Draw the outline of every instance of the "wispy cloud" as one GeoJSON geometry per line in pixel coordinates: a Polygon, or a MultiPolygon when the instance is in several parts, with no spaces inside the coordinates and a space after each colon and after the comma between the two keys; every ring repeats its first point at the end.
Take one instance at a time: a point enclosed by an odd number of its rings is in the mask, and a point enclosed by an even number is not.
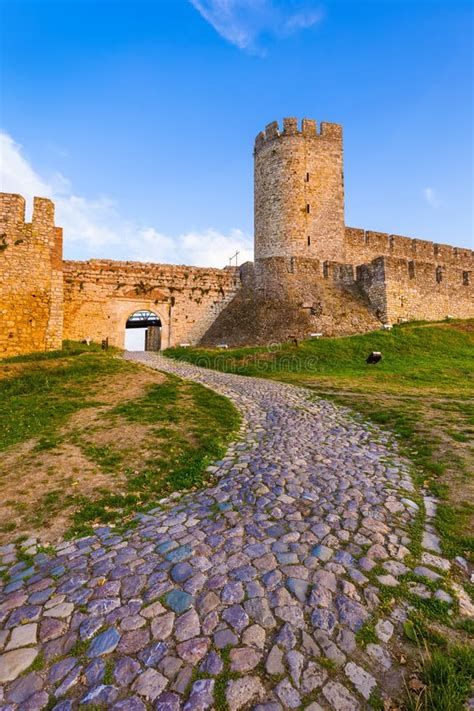
{"type": "Polygon", "coordinates": [[[425,200],[431,207],[436,208],[440,208],[441,204],[435,191],[432,187],[424,187],[423,190],[423,196],[425,200]]]}
{"type": "Polygon", "coordinates": [[[226,234],[212,228],[179,234],[175,236],[165,234],[156,227],[144,224],[139,219],[133,220],[127,219],[121,214],[117,203],[106,196],[86,197],[76,194],[73,190],[70,181],[59,172],[48,177],[40,174],[26,157],[22,148],[9,134],[0,132],[0,191],[19,193],[25,197],[30,207],[34,196],[48,197],[54,201],[56,206],[56,223],[64,228],[65,249],[71,251],[80,258],[103,257],[169,263],[222,267],[228,263],[228,259],[236,250],[240,250],[240,262],[252,259],[252,238],[237,228],[226,234]]]}
{"type": "Polygon", "coordinates": [[[313,0],[189,0],[207,22],[225,39],[241,49],[261,52],[262,48],[258,42],[264,36],[285,37],[312,26],[321,21],[322,13],[317,3],[313,0]]]}

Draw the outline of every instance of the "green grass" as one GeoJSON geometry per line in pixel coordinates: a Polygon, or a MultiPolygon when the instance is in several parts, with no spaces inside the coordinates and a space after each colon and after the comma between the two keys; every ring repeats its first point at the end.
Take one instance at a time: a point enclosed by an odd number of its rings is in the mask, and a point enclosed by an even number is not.
{"type": "MultiPolygon", "coordinates": [[[[210,463],[224,454],[227,444],[240,425],[240,416],[229,400],[200,385],[162,374],[156,374],[157,382],[145,386],[142,396],[106,405],[101,402],[101,395],[119,377],[133,378],[134,373],[144,372],[139,366],[111,356],[113,352],[103,353],[97,347],[68,343],[63,351],[27,356],[0,362],[0,371],[5,376],[0,381],[0,452],[30,440],[34,443],[31,457],[46,455],[50,457],[51,483],[34,503],[21,500],[21,496],[5,496],[6,502],[23,521],[27,520],[36,530],[41,529],[66,509],[70,510],[71,524],[67,536],[84,535],[90,532],[93,524],[133,525],[132,518],[135,512],[148,510],[161,498],[171,493],[201,486],[210,478],[205,470],[210,463]],[[54,480],[55,455],[64,444],[78,447],[86,459],[106,476],[105,483],[91,493],[81,490],[81,476],[76,477],[73,471],[64,473],[60,482],[54,480]],[[68,425],[72,415],[86,408],[96,408],[100,405],[100,411],[95,410],[93,426],[68,425]],[[133,437],[121,433],[128,426],[133,426],[133,437]],[[106,439],[93,439],[101,432],[106,439]]],[[[1,528],[4,535],[16,528],[7,521],[1,528]]],[[[3,491],[8,490],[8,481],[3,478],[3,491]]]]}
{"type": "Polygon", "coordinates": [[[179,379],[170,377],[165,383],[151,386],[148,390],[146,396],[135,400],[118,405],[110,412],[110,416],[117,415],[121,415],[130,422],[135,422],[147,424],[157,424],[163,422],[179,422],[179,415],[175,407],[178,400],[179,388],[179,379]]]}
{"type": "MultiPolygon", "coordinates": [[[[61,359],[65,357],[80,355],[84,353],[97,353],[102,352],[102,348],[98,344],[90,343],[89,345],[74,341],[64,340],[62,349],[50,351],[42,351],[29,354],[8,357],[1,360],[0,363],[4,364],[11,363],[22,363],[61,359]]],[[[116,348],[110,348],[109,353],[116,353],[120,350],[116,348]]]]}
{"type": "Polygon", "coordinates": [[[384,711],[384,704],[378,689],[374,689],[370,695],[368,701],[370,708],[374,711],[384,711]]]}
{"type": "MultiPolygon", "coordinates": [[[[203,386],[168,375],[164,383],[148,386],[144,396],[114,407],[107,415],[115,422],[119,420],[160,427],[152,430],[154,437],[148,444],[153,452],[138,469],[125,470],[126,483],[125,490],[119,494],[108,492],[93,499],[78,496],[70,534],[83,535],[90,531],[91,522],[113,523],[119,526],[125,519],[127,524],[132,513],[150,508],[157,500],[174,492],[203,486],[210,478],[206,471],[206,467],[225,453],[226,445],[240,424],[240,416],[230,401],[203,386]]],[[[112,448],[108,448],[107,455],[102,462],[95,451],[92,456],[103,468],[112,469],[117,465],[112,448]]],[[[91,453],[86,446],[83,451],[91,453]]]]}
{"type": "Polygon", "coordinates": [[[407,705],[411,711],[461,711],[465,708],[464,704],[469,697],[474,679],[474,648],[465,646],[455,645],[450,648],[448,653],[436,650],[428,654],[424,660],[420,675],[422,681],[426,686],[425,690],[418,697],[411,695],[407,705]]]}
{"type": "Polygon", "coordinates": [[[64,438],[54,434],[50,434],[52,435],[40,437],[34,449],[37,452],[52,450],[56,449],[62,442],[64,438]]]}
{"type": "Polygon", "coordinates": [[[442,537],[444,553],[452,558],[458,555],[466,554],[467,550],[471,555],[474,550],[474,542],[472,537],[464,534],[469,520],[472,516],[474,507],[471,501],[460,501],[455,505],[451,505],[442,501],[438,506],[436,518],[436,527],[438,532],[442,537]]]}
{"type": "Polygon", "coordinates": [[[469,618],[464,618],[457,620],[455,624],[455,628],[461,630],[465,631],[471,638],[474,638],[474,620],[469,618]]]}
{"type": "Polygon", "coordinates": [[[40,651],[30,666],[27,671],[30,672],[36,671],[40,671],[44,668],[45,664],[45,661],[44,656],[42,651],[40,651]]]}
{"type": "Polygon", "coordinates": [[[356,633],[356,640],[360,645],[365,646],[370,643],[378,643],[378,638],[375,629],[375,624],[376,624],[374,620],[368,620],[362,624],[362,625],[356,633]]]}
{"type": "Polygon", "coordinates": [[[377,331],[366,334],[340,338],[312,339],[300,342],[298,346],[284,344],[276,348],[254,347],[222,350],[182,348],[168,349],[166,355],[221,370],[255,376],[278,377],[284,376],[287,380],[299,380],[302,376],[337,377],[342,388],[346,379],[352,388],[355,382],[364,388],[368,382],[388,388],[397,388],[401,385],[428,389],[451,388],[457,391],[472,392],[473,372],[472,346],[474,342],[474,334],[455,329],[455,323],[450,323],[449,327],[437,325],[409,324],[394,327],[390,332],[377,331]],[[371,350],[381,350],[384,359],[377,365],[366,365],[365,360],[371,350]]]}
{"type": "Polygon", "coordinates": [[[224,665],[222,671],[215,679],[214,696],[214,708],[218,711],[229,711],[229,706],[227,702],[226,692],[229,681],[240,678],[240,674],[230,671],[230,647],[226,647],[220,650],[220,655],[224,665]]]}
{"type": "Polygon", "coordinates": [[[122,463],[124,456],[123,452],[114,451],[113,447],[108,445],[101,446],[87,445],[83,445],[82,448],[88,459],[96,463],[105,471],[112,472],[116,470],[118,466],[122,463]]]}
{"type": "Polygon", "coordinates": [[[320,656],[322,657],[318,657],[318,664],[330,672],[332,672],[336,671],[337,667],[336,663],[331,659],[325,656],[320,656]]]}
{"type": "Polygon", "coordinates": [[[103,682],[106,685],[110,685],[114,683],[114,674],[113,676],[114,663],[111,659],[107,659],[105,663],[105,667],[104,671],[103,682]]]}
{"type": "Polygon", "coordinates": [[[39,448],[49,448],[52,439],[57,435],[57,431],[69,418],[72,414],[85,407],[97,405],[97,394],[94,389],[94,383],[105,376],[111,375],[128,368],[129,364],[99,353],[92,353],[78,358],[69,355],[54,367],[43,368],[43,360],[26,361],[27,365],[17,374],[0,380],[0,419],[2,423],[0,430],[0,451],[34,437],[40,438],[39,448]]]}
{"type": "Polygon", "coordinates": [[[441,648],[447,647],[447,642],[445,637],[429,626],[422,614],[416,611],[412,611],[409,618],[403,625],[404,634],[409,641],[419,646],[425,646],[425,644],[435,645],[441,648]]]}

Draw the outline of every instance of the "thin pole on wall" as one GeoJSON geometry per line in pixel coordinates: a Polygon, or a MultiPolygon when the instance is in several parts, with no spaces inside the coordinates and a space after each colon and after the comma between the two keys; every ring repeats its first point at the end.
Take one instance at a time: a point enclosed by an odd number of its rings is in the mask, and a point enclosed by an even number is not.
{"type": "Polygon", "coordinates": [[[237,252],[229,258],[229,265],[231,268],[233,260],[235,260],[235,265],[237,268],[238,264],[238,257],[240,253],[239,251],[235,251],[237,252]]]}

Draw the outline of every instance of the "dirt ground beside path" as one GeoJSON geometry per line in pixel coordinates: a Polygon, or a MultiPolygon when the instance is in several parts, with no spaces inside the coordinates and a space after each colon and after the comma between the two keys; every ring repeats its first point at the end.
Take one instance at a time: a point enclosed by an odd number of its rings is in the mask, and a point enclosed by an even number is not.
{"type": "MultiPolygon", "coordinates": [[[[85,496],[92,496],[99,491],[112,487],[115,492],[125,491],[127,481],[119,468],[112,470],[103,467],[87,450],[87,446],[114,447],[114,451],[127,456],[127,466],[137,465],[143,455],[143,443],[148,439],[150,427],[125,424],[111,420],[108,415],[116,405],[130,401],[143,395],[148,385],[163,383],[167,377],[157,372],[136,369],[105,376],[95,382],[95,391],[101,403],[76,411],[52,438],[33,438],[9,448],[0,459],[0,543],[11,538],[11,531],[21,532],[21,536],[40,536],[42,541],[50,542],[59,538],[67,530],[73,505],[73,495],[78,492],[85,496]]],[[[18,375],[21,369],[17,366],[14,373],[18,375]]],[[[50,361],[47,367],[53,367],[50,361]]]]}
{"type": "Polygon", "coordinates": [[[237,422],[235,410],[222,398],[201,387],[109,355],[87,353],[69,357],[0,364],[0,416],[6,427],[0,438],[0,545],[34,536],[46,545],[68,534],[86,535],[95,524],[127,525],[138,511],[150,506],[164,494],[200,483],[208,458],[221,453],[221,447],[237,422]],[[222,418],[222,407],[228,414],[222,418]]]}

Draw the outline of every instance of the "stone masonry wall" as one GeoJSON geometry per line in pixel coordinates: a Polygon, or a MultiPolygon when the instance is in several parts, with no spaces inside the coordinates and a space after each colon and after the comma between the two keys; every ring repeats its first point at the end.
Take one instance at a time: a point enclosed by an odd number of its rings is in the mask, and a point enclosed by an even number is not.
{"type": "Polygon", "coordinates": [[[54,205],[50,200],[35,197],[32,222],[25,223],[25,200],[21,195],[0,193],[0,357],[4,357],[61,347],[63,324],[62,301],[63,282],[62,277],[62,230],[54,226],[54,205]]]}
{"type": "Polygon", "coordinates": [[[356,267],[356,279],[361,289],[368,299],[374,314],[379,318],[382,323],[389,323],[387,311],[386,285],[385,278],[385,259],[380,257],[367,264],[360,265],[356,267]]]}
{"type": "Polygon", "coordinates": [[[466,248],[453,247],[448,245],[434,243],[429,241],[385,233],[346,227],[345,232],[345,262],[356,265],[370,262],[375,258],[380,256],[397,257],[431,263],[437,263],[443,265],[451,265],[466,270],[474,269],[474,251],[466,248]]]}
{"type": "Polygon", "coordinates": [[[272,257],[301,257],[344,261],[344,196],[343,171],[342,127],[336,124],[322,123],[318,134],[315,120],[303,119],[300,131],[296,118],[284,118],[281,132],[277,122],[270,123],[256,138],[254,151],[255,253],[256,260],[272,257]]]}
{"type": "MultiPolygon", "coordinates": [[[[325,283],[343,289],[346,295],[344,311],[360,312],[365,300],[373,315],[382,323],[395,323],[408,320],[442,320],[449,316],[456,318],[469,318],[474,316],[474,271],[452,265],[439,265],[429,262],[418,261],[395,257],[380,256],[366,264],[357,265],[297,257],[276,257],[255,261],[255,271],[257,290],[267,298],[289,298],[302,303],[314,301],[314,286],[325,283]]],[[[335,311],[333,317],[335,323],[344,320],[343,314],[335,311]]],[[[373,326],[373,321],[367,313],[366,321],[367,329],[373,326]]]]}
{"type": "Polygon", "coordinates": [[[223,308],[228,304],[240,286],[240,275],[235,268],[218,269],[144,263],[101,260],[92,260],[87,262],[64,261],[64,328],[65,338],[79,340],[88,338],[98,342],[108,337],[110,344],[123,348],[127,318],[137,310],[147,309],[158,315],[162,323],[162,349],[185,342],[193,344],[197,343],[223,308]]]}
{"type": "Polygon", "coordinates": [[[257,260],[254,266],[248,263],[241,267],[242,287],[235,298],[216,320],[202,340],[203,345],[226,343],[233,346],[280,343],[292,338],[301,339],[309,338],[312,333],[322,333],[327,336],[340,336],[366,332],[380,327],[380,320],[374,315],[370,303],[354,279],[354,269],[349,265],[326,262],[322,264],[318,260],[302,257],[270,257],[257,260]]]}
{"type": "Polygon", "coordinates": [[[369,264],[357,266],[357,281],[369,299],[375,312],[385,323],[396,323],[401,321],[422,320],[442,320],[449,316],[455,318],[469,318],[474,316],[474,285],[473,280],[474,272],[451,265],[443,266],[428,262],[409,260],[402,258],[381,256],[369,264]]]}
{"type": "Polygon", "coordinates": [[[403,258],[385,257],[385,273],[387,308],[388,319],[392,323],[402,320],[440,320],[449,316],[455,318],[468,318],[474,316],[474,287],[473,280],[474,272],[452,266],[442,266],[426,262],[411,262],[403,258]]]}

